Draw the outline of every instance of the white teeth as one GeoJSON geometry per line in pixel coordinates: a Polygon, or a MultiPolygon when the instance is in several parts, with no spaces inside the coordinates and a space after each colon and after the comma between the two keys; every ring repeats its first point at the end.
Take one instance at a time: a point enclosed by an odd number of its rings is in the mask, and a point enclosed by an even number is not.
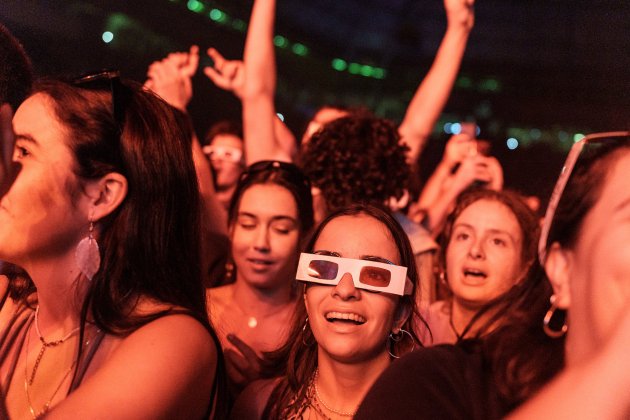
{"type": "Polygon", "coordinates": [[[349,320],[361,324],[365,323],[366,320],[363,316],[353,313],[337,312],[329,312],[325,314],[326,319],[330,321],[335,320],[349,320]]]}
{"type": "Polygon", "coordinates": [[[477,276],[486,277],[486,275],[483,271],[472,269],[465,269],[464,272],[465,275],[477,276]]]}

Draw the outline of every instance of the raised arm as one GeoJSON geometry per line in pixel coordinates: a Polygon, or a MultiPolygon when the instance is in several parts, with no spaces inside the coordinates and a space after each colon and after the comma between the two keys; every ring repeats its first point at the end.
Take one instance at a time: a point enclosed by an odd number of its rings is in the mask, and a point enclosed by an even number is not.
{"type": "Polygon", "coordinates": [[[282,130],[275,125],[282,122],[277,119],[274,101],[276,85],[276,68],[273,38],[275,11],[275,0],[256,0],[254,3],[246,40],[244,55],[245,70],[246,74],[243,101],[243,118],[246,162],[249,165],[257,161],[271,159],[291,162],[295,147],[295,140],[286,141],[288,131],[282,130]],[[285,150],[290,146],[294,150],[285,150]]]}
{"type": "Polygon", "coordinates": [[[447,17],[447,29],[432,65],[429,71],[418,88],[408,107],[404,118],[399,128],[401,138],[409,147],[408,162],[412,164],[416,162],[433,128],[449,97],[458,72],[470,32],[474,24],[473,0],[444,0],[447,17]]]}
{"type": "MultiPolygon", "coordinates": [[[[216,197],[210,165],[203,152],[196,133],[192,129],[192,155],[197,175],[198,185],[204,208],[202,224],[202,249],[203,263],[202,272],[207,274],[214,265],[220,265],[226,251],[225,242],[228,235],[227,228],[227,212],[216,197]]],[[[194,46],[189,53],[177,53],[171,54],[166,58],[151,65],[148,73],[149,77],[145,85],[173,106],[186,114],[186,107],[192,96],[192,89],[191,78],[197,69],[198,59],[198,49],[194,46]]]]}

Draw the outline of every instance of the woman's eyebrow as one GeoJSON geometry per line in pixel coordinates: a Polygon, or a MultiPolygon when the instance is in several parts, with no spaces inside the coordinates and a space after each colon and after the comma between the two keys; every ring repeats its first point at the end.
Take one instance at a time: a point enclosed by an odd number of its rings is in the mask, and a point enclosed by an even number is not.
{"type": "Polygon", "coordinates": [[[312,252],[314,253],[313,254],[323,255],[330,256],[338,257],[342,257],[342,255],[338,253],[333,251],[323,250],[316,250],[312,252]]]}
{"type": "Polygon", "coordinates": [[[377,256],[369,255],[362,255],[360,258],[360,259],[365,260],[379,262],[387,264],[394,264],[393,262],[385,258],[377,256]]]}
{"type": "Polygon", "coordinates": [[[14,136],[14,140],[17,141],[25,141],[36,145],[40,145],[39,144],[35,139],[35,138],[30,135],[26,134],[17,134],[17,132],[14,136]]]}

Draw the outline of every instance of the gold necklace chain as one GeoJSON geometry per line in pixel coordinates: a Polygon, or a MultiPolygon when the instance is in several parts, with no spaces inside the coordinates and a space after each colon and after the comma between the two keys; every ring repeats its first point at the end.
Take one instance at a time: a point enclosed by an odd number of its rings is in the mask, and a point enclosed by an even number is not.
{"type": "Polygon", "coordinates": [[[315,373],[313,381],[315,396],[318,402],[326,409],[331,412],[343,417],[355,417],[357,410],[350,412],[346,412],[338,410],[332,408],[327,404],[325,402],[321,397],[319,393],[317,385],[318,373],[318,368],[315,373]]]}
{"type": "MultiPolygon", "coordinates": [[[[39,352],[30,377],[28,381],[29,385],[32,385],[38,368],[42,358],[47,348],[51,347],[55,347],[63,343],[79,331],[79,327],[74,329],[60,339],[47,342],[44,338],[40,331],[38,319],[39,309],[39,304],[35,311],[35,315],[34,320],[36,331],[41,342],[42,346],[39,352]]],[[[29,328],[30,331],[30,325],[29,328]]]]}
{"type": "MultiPolygon", "coordinates": [[[[46,414],[49,409],[51,403],[65,381],[69,374],[73,369],[78,360],[74,360],[71,366],[67,369],[58,385],[51,396],[46,402],[43,407],[39,412],[36,412],[34,408],[30,397],[29,386],[31,385],[34,378],[35,369],[39,364],[39,363],[44,352],[40,351],[34,367],[34,371],[31,376],[31,380],[28,379],[28,370],[27,366],[28,362],[28,350],[30,343],[30,330],[32,323],[28,327],[27,333],[26,331],[27,337],[25,352],[25,360],[24,364],[25,368],[24,377],[24,384],[28,407],[33,419],[37,419],[46,414]]],[[[45,349],[45,346],[41,347],[45,349]]]]}

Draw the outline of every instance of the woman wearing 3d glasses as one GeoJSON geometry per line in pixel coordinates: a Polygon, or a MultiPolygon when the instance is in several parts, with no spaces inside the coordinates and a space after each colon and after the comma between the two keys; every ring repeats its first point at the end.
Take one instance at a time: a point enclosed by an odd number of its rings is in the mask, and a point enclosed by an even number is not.
{"type": "Polygon", "coordinates": [[[0,418],[206,418],[212,413],[222,418],[222,358],[218,341],[208,321],[200,269],[199,235],[200,201],[190,145],[191,129],[165,102],[135,84],[121,81],[116,72],[101,72],[72,82],[42,81],[14,115],[13,124],[16,137],[13,159],[22,169],[0,204],[0,259],[20,265],[28,274],[0,280],[0,418]]]}
{"type": "Polygon", "coordinates": [[[412,251],[405,233],[389,213],[373,206],[357,205],[335,212],[325,219],[318,228],[300,259],[296,278],[303,286],[303,297],[298,304],[298,315],[286,345],[272,356],[280,363],[289,361],[281,379],[255,383],[242,394],[233,413],[234,417],[293,418],[336,418],[353,416],[360,402],[371,385],[392,360],[419,346],[412,320],[417,314],[414,302],[417,282],[417,274],[412,251]]]}
{"type": "MultiPolygon", "coordinates": [[[[588,136],[574,145],[552,195],[541,232],[539,258],[553,287],[553,295],[546,300],[541,314],[539,301],[532,301],[524,315],[539,314],[534,317],[520,317],[520,325],[526,327],[519,332],[517,324],[497,337],[493,344],[498,349],[479,366],[470,360],[442,357],[442,363],[458,363],[459,371],[437,367],[428,356],[450,347],[442,346],[414,354],[394,366],[383,375],[368,394],[357,416],[361,419],[378,419],[385,415],[403,418],[501,418],[532,396],[537,395],[513,413],[515,418],[627,418],[630,414],[630,365],[627,360],[630,342],[630,193],[627,181],[630,170],[630,139],[627,132],[588,136]],[[516,389],[523,390],[507,403],[498,385],[501,377],[512,377],[516,389]],[[521,364],[528,367],[519,377],[519,358],[512,364],[498,364],[502,354],[518,348],[521,364]],[[549,385],[543,386],[561,370],[563,365],[565,370],[549,385]]],[[[519,301],[505,315],[518,314],[519,301]]],[[[542,274],[543,285],[548,285],[547,278],[542,274]]]]}

